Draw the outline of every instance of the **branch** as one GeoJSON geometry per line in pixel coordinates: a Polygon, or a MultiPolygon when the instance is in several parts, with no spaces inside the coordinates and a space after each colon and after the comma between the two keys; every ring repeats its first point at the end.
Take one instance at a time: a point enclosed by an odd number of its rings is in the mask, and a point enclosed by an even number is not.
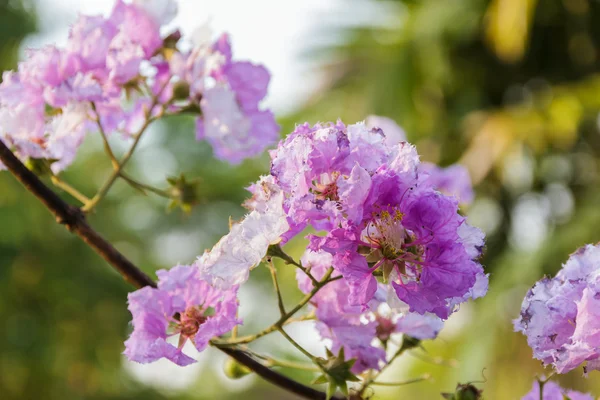
{"type": "MultiPolygon", "coordinates": [[[[70,231],[74,233],[93,249],[123,276],[125,280],[137,288],[148,286],[156,287],[156,283],[137,267],[87,224],[84,214],[79,209],[68,204],[49,188],[34,174],[22,164],[4,143],[0,139],[0,160],[6,167],[25,188],[38,198],[54,216],[57,222],[64,225],[70,231]]],[[[266,380],[284,389],[307,399],[326,399],[326,395],[322,392],[301,384],[264,366],[242,351],[230,348],[216,346],[222,351],[266,380]]],[[[342,400],[338,396],[332,399],[342,400]]]]}

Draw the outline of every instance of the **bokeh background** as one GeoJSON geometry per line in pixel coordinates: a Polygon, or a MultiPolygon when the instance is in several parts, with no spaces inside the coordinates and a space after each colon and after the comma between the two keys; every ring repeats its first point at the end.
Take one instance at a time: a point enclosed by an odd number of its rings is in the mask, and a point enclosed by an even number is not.
{"type": "MultiPolygon", "coordinates": [[[[235,55],[265,63],[274,73],[269,105],[277,111],[284,135],[298,123],[342,119],[350,124],[372,113],[392,117],[402,126],[425,160],[447,165],[459,161],[468,167],[476,187],[476,201],[464,210],[472,223],[487,232],[488,242],[483,263],[492,276],[488,297],[466,305],[450,319],[439,338],[404,356],[384,374],[384,379],[398,381],[430,373],[431,380],[395,388],[376,388],[375,399],[436,399],[460,382],[479,381],[486,399],[518,399],[529,390],[535,376],[544,372],[521,335],[511,332],[525,291],[544,274],[553,275],[576,247],[600,240],[600,125],[600,2],[593,0],[432,0],[412,1],[338,0],[310,1],[180,1],[183,11],[176,21],[187,32],[210,18],[216,31],[232,31],[235,55]]],[[[0,399],[233,399],[296,398],[252,376],[232,382],[221,372],[225,357],[213,349],[201,354],[197,365],[181,368],[162,362],[144,366],[127,362],[120,354],[130,329],[125,302],[130,287],[92,251],[53,220],[47,211],[6,172],[0,174],[0,399]]],[[[193,122],[184,118],[156,124],[145,138],[128,170],[150,184],[165,185],[166,177],[185,172],[188,177],[201,177],[198,191],[200,202],[189,215],[176,211],[166,213],[166,200],[141,194],[120,183],[91,218],[91,224],[148,273],[194,259],[226,232],[228,217],[239,218],[245,211],[239,206],[246,196],[243,188],[268,170],[267,156],[232,167],[213,159],[209,146],[194,141],[193,122]]],[[[14,68],[25,47],[63,41],[78,12],[108,12],[112,1],[0,0],[0,69],[14,68]]],[[[266,269],[260,267],[241,293],[246,333],[262,328],[274,320],[278,312],[266,269]]],[[[64,178],[91,195],[111,170],[97,138],[90,137],[64,178]]],[[[579,369],[557,379],[566,386],[600,395],[600,383],[595,372],[586,380],[579,369]]],[[[256,342],[256,349],[293,359],[299,355],[275,334],[256,342]]],[[[291,334],[315,353],[323,352],[310,322],[294,325],[291,334]]],[[[299,299],[291,268],[280,266],[288,302],[299,299]]],[[[283,370],[308,383],[311,375],[283,370]]],[[[298,241],[290,251],[298,256],[302,245],[298,241]]]]}

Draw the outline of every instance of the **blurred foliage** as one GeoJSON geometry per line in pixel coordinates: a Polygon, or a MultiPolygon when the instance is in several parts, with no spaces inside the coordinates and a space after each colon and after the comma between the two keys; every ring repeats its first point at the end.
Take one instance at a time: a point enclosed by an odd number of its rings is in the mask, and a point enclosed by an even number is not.
{"type": "Polygon", "coordinates": [[[27,35],[33,32],[36,28],[36,22],[33,12],[33,5],[31,0],[0,0],[0,71],[13,68],[18,59],[18,52],[21,41],[27,35]]]}
{"type": "MultiPolygon", "coordinates": [[[[311,35],[337,38],[335,44],[312,48],[304,56],[322,62],[319,71],[324,80],[321,89],[299,112],[282,118],[283,133],[290,132],[296,122],[342,119],[350,124],[372,114],[390,116],[400,123],[425,159],[443,164],[463,162],[477,184],[477,201],[466,211],[472,223],[488,232],[488,244],[484,263],[493,276],[489,296],[467,305],[447,322],[440,338],[415,349],[384,373],[383,381],[401,381],[431,373],[432,380],[399,387],[375,387],[374,398],[438,398],[455,390],[457,383],[476,382],[486,399],[518,399],[530,389],[535,375],[543,372],[521,335],[512,332],[512,323],[527,288],[544,274],[553,274],[578,246],[600,240],[599,132],[600,88],[600,2],[589,0],[506,0],[400,1],[350,0],[338,23],[313,29],[311,35]],[[354,7],[378,10],[370,26],[342,24],[354,7]]],[[[84,244],[56,224],[47,211],[6,172],[0,175],[0,374],[0,399],[86,399],[239,398],[241,389],[249,399],[296,398],[250,376],[229,382],[221,370],[225,359],[215,351],[203,355],[201,368],[179,370],[192,381],[176,390],[173,376],[160,371],[148,376],[124,362],[120,354],[129,329],[125,300],[130,287],[84,244]]],[[[149,193],[147,197],[120,181],[90,220],[93,226],[147,272],[190,261],[228,230],[228,219],[243,216],[244,187],[268,170],[267,156],[232,167],[213,159],[209,146],[194,141],[192,120],[169,119],[148,133],[127,171],[135,178],[168,190],[170,176],[200,177],[190,215],[177,210],[167,213],[167,201],[149,193]]],[[[30,3],[0,0],[0,69],[14,68],[21,40],[36,27],[30,3]]],[[[90,137],[64,179],[90,196],[112,170],[97,138],[90,137]]],[[[273,321],[277,311],[266,268],[256,268],[254,286],[247,284],[245,330],[249,333],[273,321]]],[[[600,394],[600,383],[576,371],[559,378],[566,387],[600,394]]],[[[300,295],[294,287],[294,270],[282,266],[280,276],[290,303],[300,295]]],[[[257,342],[257,349],[297,357],[293,349],[282,350],[278,339],[269,337],[257,342]]],[[[307,383],[311,373],[286,371],[307,383]]],[[[295,240],[291,245],[299,255],[302,240],[295,240]]]]}

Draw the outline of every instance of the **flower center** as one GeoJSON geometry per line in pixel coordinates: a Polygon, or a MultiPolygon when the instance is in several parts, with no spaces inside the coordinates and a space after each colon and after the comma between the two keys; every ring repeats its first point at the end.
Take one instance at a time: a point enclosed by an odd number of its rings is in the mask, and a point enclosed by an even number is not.
{"type": "Polygon", "coordinates": [[[179,331],[181,335],[187,338],[194,336],[198,332],[199,328],[202,324],[206,322],[207,318],[199,308],[195,307],[189,307],[185,312],[181,314],[179,326],[179,331]]]}
{"type": "Polygon", "coordinates": [[[376,316],[377,327],[376,328],[376,334],[379,339],[384,343],[388,341],[390,337],[395,330],[395,325],[392,320],[378,314],[376,316]]]}
{"type": "Polygon", "coordinates": [[[317,200],[322,200],[339,201],[337,179],[339,177],[340,173],[336,171],[330,174],[325,175],[320,177],[319,181],[314,181],[312,190],[317,200]]]}
{"type": "Polygon", "coordinates": [[[386,210],[379,212],[375,212],[373,220],[366,229],[366,234],[368,242],[376,246],[379,250],[382,257],[388,260],[395,260],[401,257],[405,252],[405,245],[408,234],[402,224],[403,213],[396,209],[390,212],[386,210]]]}
{"type": "Polygon", "coordinates": [[[379,271],[375,274],[382,276],[385,283],[395,270],[400,276],[409,275],[419,280],[420,271],[425,264],[422,258],[425,251],[425,243],[416,238],[414,234],[403,226],[403,214],[399,209],[391,208],[391,209],[373,213],[373,218],[363,232],[363,246],[358,250],[364,255],[371,266],[372,272],[379,271]]]}

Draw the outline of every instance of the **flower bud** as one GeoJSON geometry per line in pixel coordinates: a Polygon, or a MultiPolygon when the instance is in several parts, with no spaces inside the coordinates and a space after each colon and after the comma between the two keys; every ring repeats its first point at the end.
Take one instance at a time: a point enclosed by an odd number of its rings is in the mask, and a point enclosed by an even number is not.
{"type": "Polygon", "coordinates": [[[38,158],[28,158],[25,162],[25,166],[37,176],[45,176],[51,173],[50,167],[51,163],[57,160],[49,160],[38,158]]]}
{"type": "Polygon", "coordinates": [[[184,100],[189,98],[190,94],[190,87],[188,83],[184,81],[179,81],[174,84],[173,89],[173,98],[176,100],[184,100]]]}
{"type": "Polygon", "coordinates": [[[240,364],[232,358],[228,358],[225,362],[224,367],[223,366],[225,375],[231,379],[239,379],[253,372],[248,368],[240,364]]]}

